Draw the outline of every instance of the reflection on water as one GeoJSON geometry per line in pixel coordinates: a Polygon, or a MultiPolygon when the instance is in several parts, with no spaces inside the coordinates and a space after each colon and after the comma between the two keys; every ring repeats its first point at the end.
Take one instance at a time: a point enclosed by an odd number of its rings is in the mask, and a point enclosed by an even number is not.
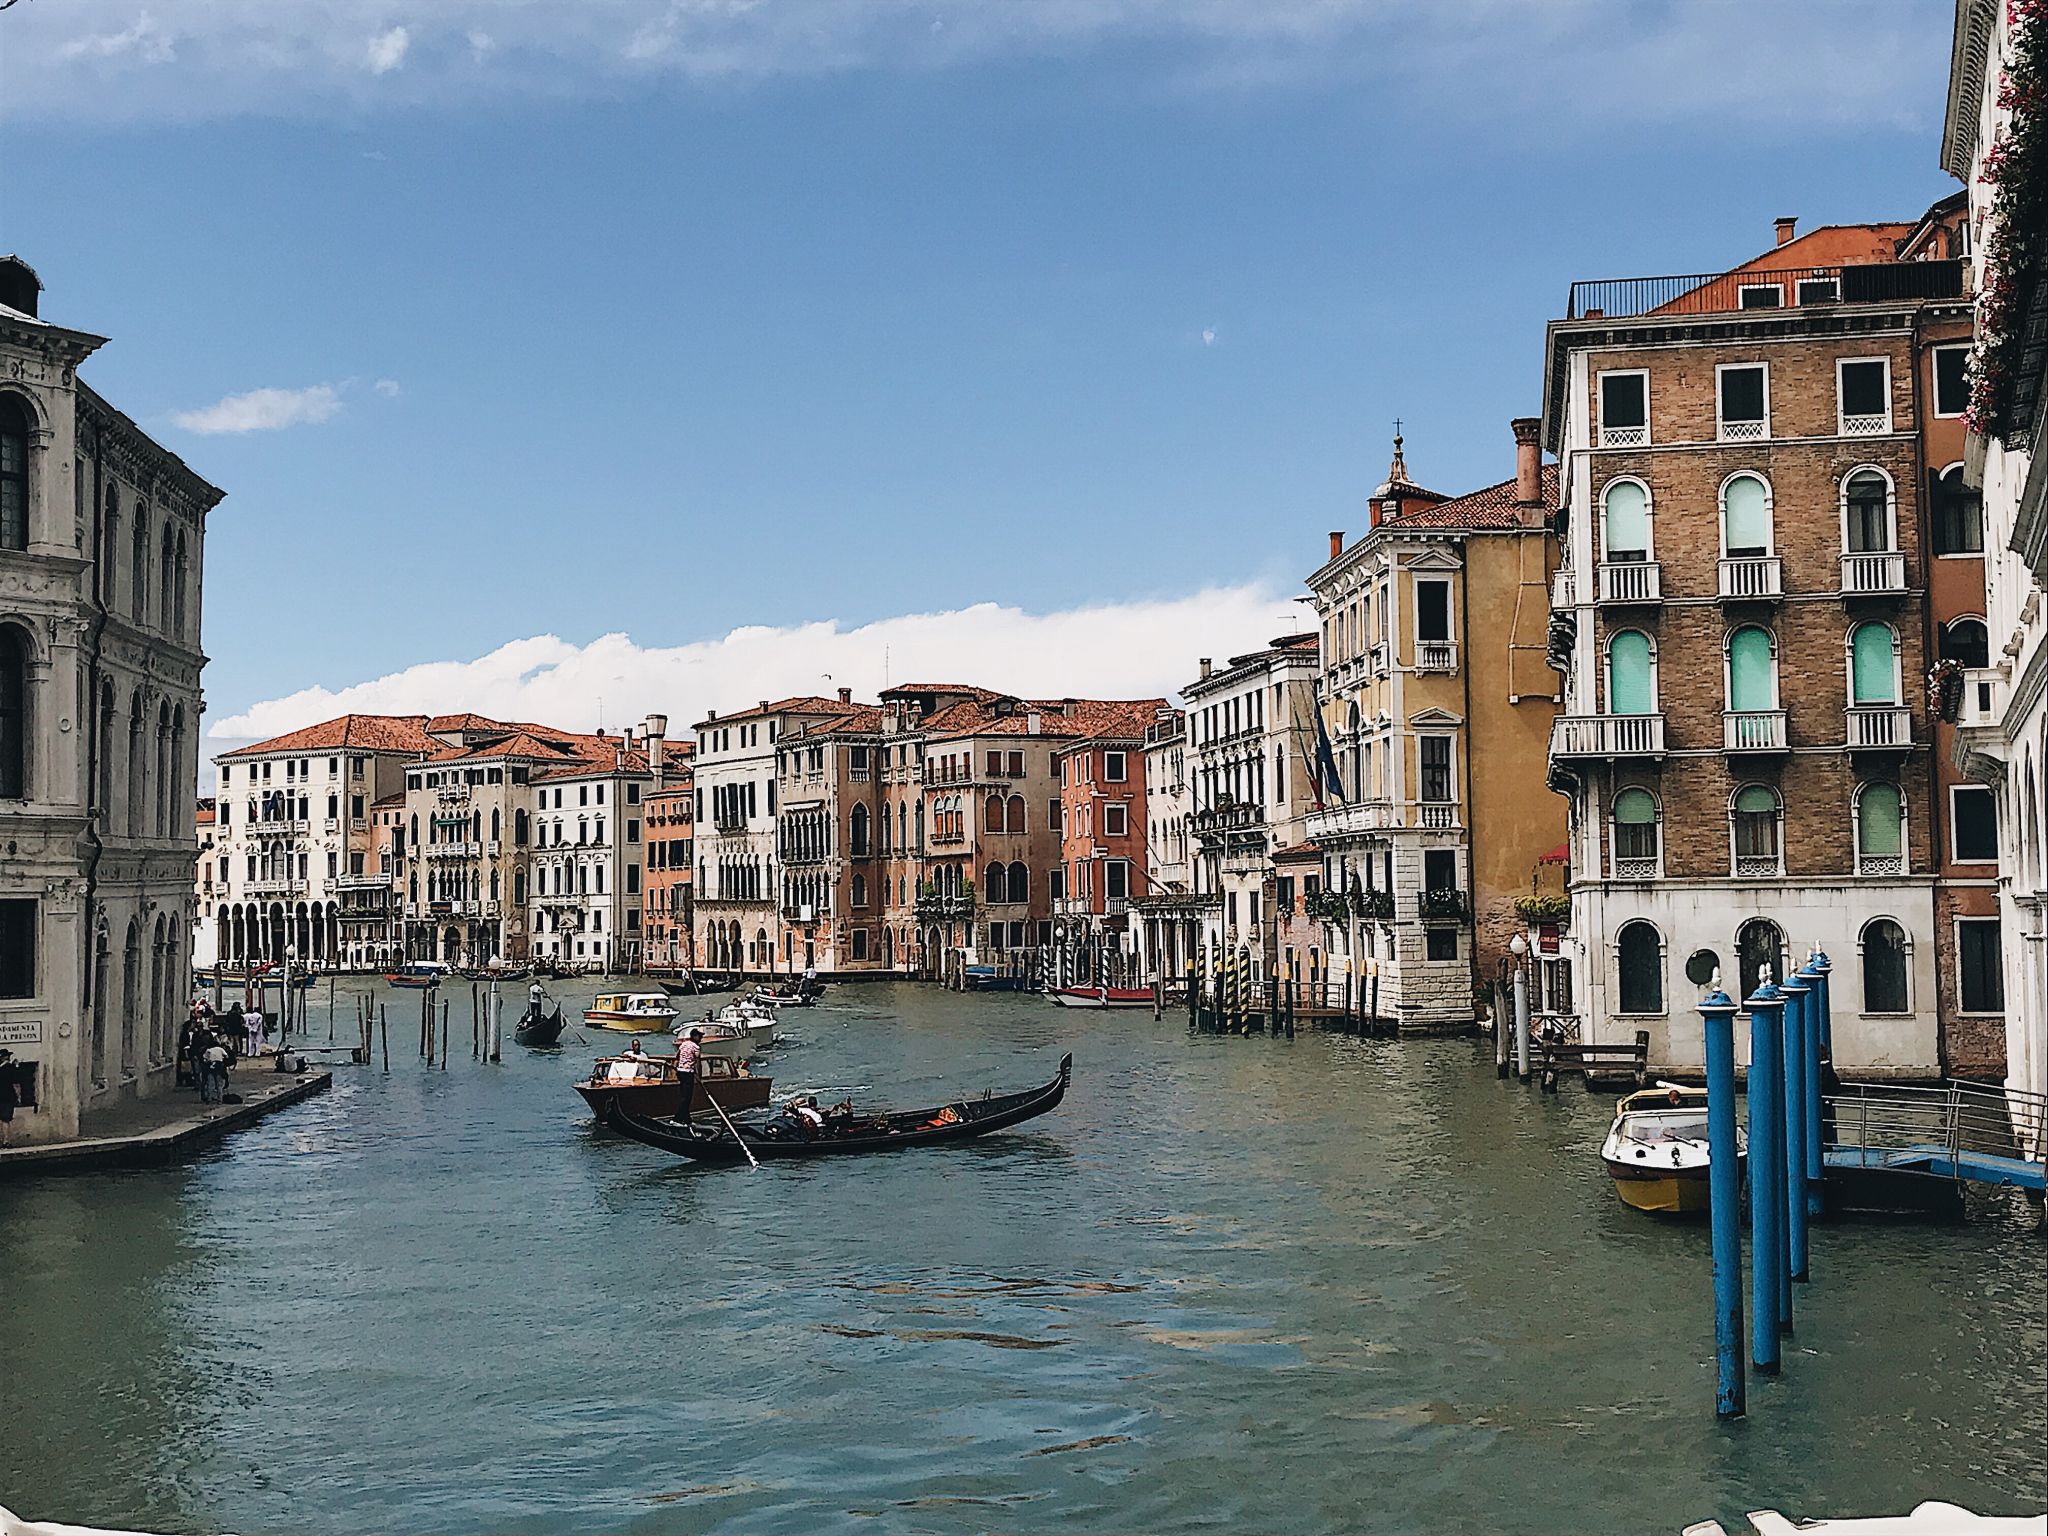
{"type": "Polygon", "coordinates": [[[1504,1090],[1470,1042],[1190,1039],[1172,1019],[1082,1018],[1015,996],[971,998],[876,984],[789,1017],[790,1044],[769,1057],[780,1091],[879,1093],[903,1107],[1044,1080],[1065,1047],[1078,1057],[1073,1091],[1053,1118],[966,1149],[748,1170],[693,1168],[597,1131],[566,1084],[610,1036],[485,1067],[467,1059],[465,995],[450,1008],[456,1059],[441,1073],[394,1052],[392,1073],[343,1066],[334,1091],[258,1126],[183,1171],[0,1185],[0,1501],[35,1513],[172,1530],[739,1533],[832,1530],[858,1517],[881,1532],[1155,1532],[1204,1524],[1265,1532],[1657,1530],[1761,1505],[1867,1513],[1938,1495],[2006,1512],[2043,1498],[2044,1329],[2040,1250],[2022,1206],[1991,1202],[1964,1228],[1861,1225],[1822,1229],[1786,1377],[1752,1384],[1749,1424],[1714,1425],[1705,1228],[1665,1225],[1620,1208],[1593,1161],[1607,1100],[1504,1090]]]}

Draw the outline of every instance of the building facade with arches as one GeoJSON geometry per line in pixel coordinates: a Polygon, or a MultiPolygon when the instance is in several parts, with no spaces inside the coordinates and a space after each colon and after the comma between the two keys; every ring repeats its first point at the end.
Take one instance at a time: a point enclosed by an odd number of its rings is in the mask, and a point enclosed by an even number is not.
{"type": "Polygon", "coordinates": [[[106,340],[41,318],[41,281],[18,257],[0,257],[0,853],[0,1040],[29,1070],[28,1097],[7,1132],[16,1144],[72,1139],[90,1111],[171,1087],[178,1022],[189,998],[200,686],[201,581],[206,516],[223,496],[80,380],[77,370],[106,340]]]}
{"type": "Polygon", "coordinates": [[[1929,688],[1944,657],[1980,661],[1984,596],[1982,521],[1960,482],[1962,348],[1968,338],[1961,197],[1948,198],[1915,221],[1820,228],[1802,237],[1783,219],[1773,249],[1725,275],[1576,284],[1568,315],[1548,328],[1543,439],[1560,461],[1563,565],[1554,586],[1551,656],[1563,679],[1563,708],[1549,740],[1549,780],[1569,806],[1568,917],[1562,936],[1575,1022],[1587,1040],[1625,1042],[1647,1029],[1654,1063],[1697,1070],[1703,1050],[1692,1007],[1715,973],[1745,992],[1822,945],[1835,963],[1834,1044],[1843,1072],[1910,1077],[2000,1070],[2004,1024],[1995,981],[1997,868],[1980,799],[1954,768],[1950,728],[1929,688]]]}

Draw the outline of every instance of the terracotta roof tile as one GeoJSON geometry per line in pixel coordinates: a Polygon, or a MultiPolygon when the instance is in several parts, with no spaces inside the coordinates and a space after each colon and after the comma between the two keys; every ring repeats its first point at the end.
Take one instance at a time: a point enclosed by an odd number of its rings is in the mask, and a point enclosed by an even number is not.
{"type": "MultiPolygon", "coordinates": [[[[1384,529],[1424,528],[1461,529],[1511,529],[1528,526],[1515,496],[1516,481],[1511,478],[1461,497],[1418,509],[1379,526],[1384,529]]],[[[1538,501],[1545,515],[1555,507],[1560,490],[1556,464],[1542,465],[1538,501]]]]}
{"type": "Polygon", "coordinates": [[[221,755],[221,761],[297,752],[338,751],[417,754],[433,752],[443,745],[428,735],[426,717],[349,714],[221,755]]]}
{"type": "Polygon", "coordinates": [[[692,729],[699,729],[776,714],[793,713],[831,715],[848,707],[837,699],[828,699],[816,696],[792,696],[762,705],[698,721],[692,729]]]}

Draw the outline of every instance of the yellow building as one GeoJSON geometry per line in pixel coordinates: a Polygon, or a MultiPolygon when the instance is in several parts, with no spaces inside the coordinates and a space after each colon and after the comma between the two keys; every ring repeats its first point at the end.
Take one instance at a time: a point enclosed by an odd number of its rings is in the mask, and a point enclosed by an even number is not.
{"type": "Polygon", "coordinates": [[[1308,914],[1323,926],[1327,972],[1340,992],[1348,974],[1361,1001],[1378,981],[1378,1012],[1408,1032],[1457,1031],[1475,1021],[1476,984],[1495,979],[1509,940],[1524,924],[1512,904],[1531,889],[1532,870],[1566,836],[1564,805],[1545,786],[1545,764],[1559,681],[1546,662],[1549,574],[1556,561],[1549,517],[1556,495],[1555,468],[1541,465],[1534,419],[1516,421],[1517,476],[1452,500],[1410,482],[1397,436],[1390,477],[1373,495],[1370,531],[1346,547],[1341,533],[1332,533],[1330,559],[1307,580],[1321,625],[1321,666],[1317,690],[1325,737],[1317,748],[1321,807],[1308,816],[1307,835],[1323,857],[1323,889],[1308,914]]]}

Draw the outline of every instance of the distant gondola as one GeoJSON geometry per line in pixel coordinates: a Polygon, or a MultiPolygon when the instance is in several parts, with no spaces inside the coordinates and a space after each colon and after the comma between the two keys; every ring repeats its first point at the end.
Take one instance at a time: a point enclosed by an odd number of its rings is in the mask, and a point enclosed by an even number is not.
{"type": "Polygon", "coordinates": [[[1071,1079],[1072,1055],[1063,1056],[1057,1076],[1045,1085],[1017,1093],[952,1103],[932,1109],[875,1116],[808,1134],[780,1123],[702,1129],[635,1115],[613,1105],[606,1116],[608,1125],[629,1138],[698,1162],[726,1164],[746,1162],[749,1149],[758,1160],[808,1158],[888,1151],[966,1140],[1001,1130],[1051,1111],[1061,1102],[1071,1079]]]}
{"type": "Polygon", "coordinates": [[[678,977],[660,977],[658,982],[671,997],[692,997],[734,990],[738,984],[737,978],[728,974],[705,971],[686,971],[678,977]]]}
{"type": "Polygon", "coordinates": [[[531,1003],[516,1024],[513,1037],[516,1044],[534,1049],[546,1049],[558,1047],[564,1027],[562,1008],[557,1004],[551,1014],[542,1014],[538,1003],[531,1003]]]}

